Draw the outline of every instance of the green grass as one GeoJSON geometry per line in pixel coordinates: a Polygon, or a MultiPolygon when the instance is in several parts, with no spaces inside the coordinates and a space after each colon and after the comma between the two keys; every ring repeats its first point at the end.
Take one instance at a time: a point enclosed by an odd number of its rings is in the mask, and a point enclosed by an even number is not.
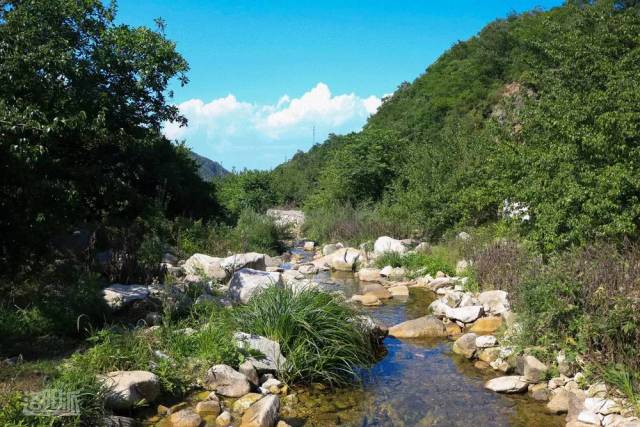
{"type": "Polygon", "coordinates": [[[620,365],[606,367],[603,376],[605,381],[622,391],[634,408],[636,412],[640,413],[640,374],[636,372],[632,372],[620,365]]]}
{"type": "Polygon", "coordinates": [[[235,315],[242,331],[254,333],[268,337],[280,343],[282,351],[287,360],[287,365],[279,375],[283,380],[293,383],[306,383],[319,382],[334,386],[350,384],[357,376],[356,372],[359,368],[368,366],[374,361],[374,349],[367,332],[358,318],[359,314],[338,297],[321,291],[312,289],[296,292],[288,288],[270,287],[251,300],[248,305],[239,309],[235,315]]]}
{"type": "Polygon", "coordinates": [[[455,268],[446,260],[442,257],[438,255],[419,253],[400,254],[393,252],[386,252],[377,258],[375,263],[378,268],[382,268],[389,265],[393,267],[403,267],[408,270],[410,274],[412,273],[417,275],[422,274],[428,274],[435,275],[439,270],[452,277],[455,273],[455,268]]]}

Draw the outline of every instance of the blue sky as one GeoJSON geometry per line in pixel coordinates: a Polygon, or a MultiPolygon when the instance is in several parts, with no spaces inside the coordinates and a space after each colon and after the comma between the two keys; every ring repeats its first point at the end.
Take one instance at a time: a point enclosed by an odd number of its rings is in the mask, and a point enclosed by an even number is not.
{"type": "Polygon", "coordinates": [[[153,18],[162,17],[167,23],[167,36],[176,42],[178,50],[190,64],[190,83],[185,87],[174,84],[175,102],[190,121],[188,129],[168,124],[165,128],[165,135],[184,141],[197,152],[221,163],[226,167],[269,169],[290,157],[299,149],[306,150],[313,144],[313,128],[316,128],[316,142],[322,142],[328,133],[343,133],[359,130],[378,105],[382,96],[392,93],[401,82],[414,80],[425,68],[454,43],[471,37],[490,21],[507,16],[512,11],[522,12],[537,7],[548,8],[562,4],[561,0],[518,0],[514,1],[484,0],[434,1],[375,0],[287,1],[236,0],[232,1],[182,0],[119,0],[118,5],[118,20],[127,24],[153,26],[153,18]]]}

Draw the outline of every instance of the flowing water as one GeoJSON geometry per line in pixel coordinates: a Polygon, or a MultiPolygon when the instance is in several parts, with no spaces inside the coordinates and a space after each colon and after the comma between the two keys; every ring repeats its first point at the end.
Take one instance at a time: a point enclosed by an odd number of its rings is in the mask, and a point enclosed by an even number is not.
{"type": "MultiPolygon", "coordinates": [[[[294,402],[284,405],[283,417],[292,425],[317,426],[348,425],[353,426],[564,426],[564,418],[545,413],[544,405],[527,397],[501,395],[484,389],[483,384],[487,379],[496,376],[491,369],[484,371],[475,368],[471,362],[452,353],[450,340],[399,340],[389,336],[384,341],[387,353],[375,366],[363,373],[363,382],[347,390],[332,391],[315,388],[298,389],[294,402]]],[[[414,288],[406,300],[391,299],[381,306],[366,309],[371,317],[386,325],[392,325],[427,314],[429,304],[435,296],[430,291],[414,288]]],[[[321,273],[317,278],[325,289],[343,291],[347,297],[358,292],[359,284],[352,273],[333,274],[321,273]]]]}

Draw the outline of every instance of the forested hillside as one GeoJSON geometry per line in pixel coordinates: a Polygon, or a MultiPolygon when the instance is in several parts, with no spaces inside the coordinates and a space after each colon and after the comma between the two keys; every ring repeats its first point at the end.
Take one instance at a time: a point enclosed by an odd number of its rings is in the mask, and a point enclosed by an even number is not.
{"type": "Polygon", "coordinates": [[[549,11],[535,11],[493,22],[468,41],[457,43],[412,83],[402,83],[371,118],[361,133],[334,137],[273,170],[273,190],[280,204],[298,204],[313,212],[332,211],[335,205],[373,206],[377,216],[407,223],[436,239],[456,226],[477,225],[498,220],[505,200],[528,207],[529,221],[523,221],[521,229],[541,250],[548,251],[599,238],[637,238],[640,215],[639,137],[640,133],[640,8],[637,1],[573,1],[549,11]]]}
{"type": "Polygon", "coordinates": [[[189,157],[195,162],[198,167],[198,173],[201,178],[205,181],[209,182],[213,181],[216,177],[223,177],[229,173],[222,165],[206,157],[198,155],[198,154],[190,150],[189,157]]]}

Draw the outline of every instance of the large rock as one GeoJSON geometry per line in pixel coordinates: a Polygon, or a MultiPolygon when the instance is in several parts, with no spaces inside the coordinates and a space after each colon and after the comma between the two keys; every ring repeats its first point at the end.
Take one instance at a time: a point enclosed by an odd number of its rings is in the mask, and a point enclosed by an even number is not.
{"type": "Polygon", "coordinates": [[[228,397],[240,397],[246,394],[250,391],[250,383],[246,376],[238,372],[229,366],[221,364],[219,365],[215,365],[208,370],[205,376],[204,381],[205,387],[209,390],[216,391],[217,394],[228,397]]]}
{"type": "Polygon", "coordinates": [[[283,286],[281,274],[277,272],[269,272],[245,268],[234,273],[229,285],[229,291],[231,298],[234,302],[246,304],[252,297],[264,289],[270,286],[283,286]]]}
{"type": "Polygon", "coordinates": [[[408,250],[406,246],[400,241],[387,236],[382,236],[377,239],[374,244],[374,251],[375,255],[381,255],[387,252],[391,252],[395,253],[404,254],[408,250]]]}
{"type": "Polygon", "coordinates": [[[221,266],[222,258],[213,257],[203,254],[194,254],[184,262],[183,268],[186,274],[193,275],[202,276],[223,281],[228,277],[227,271],[221,266]]]}
{"type": "Polygon", "coordinates": [[[443,322],[435,316],[424,316],[419,318],[403,322],[390,328],[389,329],[389,335],[399,338],[412,338],[435,337],[443,337],[447,336],[446,328],[443,322]]]}
{"type": "Polygon", "coordinates": [[[119,310],[136,301],[142,301],[147,299],[149,295],[149,290],[146,286],[136,285],[113,284],[103,289],[102,291],[103,299],[107,305],[113,310],[119,310]]]}
{"type": "Polygon", "coordinates": [[[500,393],[518,393],[523,392],[528,389],[528,384],[523,377],[517,376],[504,376],[496,378],[490,380],[485,383],[485,388],[500,393]]]}
{"type": "Polygon", "coordinates": [[[333,270],[340,271],[355,271],[356,268],[361,256],[361,252],[359,250],[352,248],[343,248],[345,249],[340,249],[331,255],[330,254],[331,259],[330,266],[333,270]]]}
{"type": "Polygon", "coordinates": [[[482,304],[486,313],[497,315],[505,312],[509,310],[509,303],[507,298],[508,296],[507,292],[500,290],[492,290],[480,293],[478,297],[479,303],[482,304]]]}
{"type": "Polygon", "coordinates": [[[284,367],[286,363],[286,359],[281,352],[279,343],[264,337],[257,335],[238,332],[233,335],[238,346],[261,353],[264,357],[253,357],[249,359],[258,372],[269,371],[275,371],[284,367]]]}
{"type": "Polygon", "coordinates": [[[482,315],[483,311],[483,306],[465,306],[467,307],[450,308],[446,310],[445,314],[448,318],[459,321],[465,323],[470,323],[475,321],[482,315]]]}
{"type": "Polygon", "coordinates": [[[266,268],[265,255],[260,253],[250,252],[251,253],[236,254],[228,257],[221,261],[220,265],[228,272],[233,272],[245,268],[264,271],[266,268]]]}
{"type": "Polygon", "coordinates": [[[518,370],[522,375],[525,380],[530,383],[536,383],[540,382],[545,379],[546,374],[548,370],[547,366],[535,357],[531,355],[525,355],[517,359],[517,366],[518,370]]]}
{"type": "Polygon", "coordinates": [[[361,285],[361,292],[365,295],[369,294],[374,295],[380,300],[389,299],[392,297],[391,293],[383,286],[379,284],[375,283],[365,284],[361,285]]]}
{"type": "Polygon", "coordinates": [[[357,274],[360,281],[371,282],[376,282],[381,280],[380,270],[379,269],[371,268],[366,268],[359,270],[357,274]]]}
{"type": "Polygon", "coordinates": [[[145,371],[113,371],[99,378],[106,390],[105,401],[105,407],[116,410],[124,410],[132,408],[141,401],[152,402],[159,396],[161,390],[159,378],[155,374],[145,371]]]}
{"type": "Polygon", "coordinates": [[[467,333],[462,336],[455,341],[452,348],[454,353],[462,355],[470,360],[474,356],[477,348],[476,343],[477,335],[474,333],[467,333]]]}
{"type": "Polygon", "coordinates": [[[243,427],[274,427],[278,420],[280,405],[280,401],[277,395],[267,395],[252,405],[245,412],[242,418],[240,426],[243,427]]]}

